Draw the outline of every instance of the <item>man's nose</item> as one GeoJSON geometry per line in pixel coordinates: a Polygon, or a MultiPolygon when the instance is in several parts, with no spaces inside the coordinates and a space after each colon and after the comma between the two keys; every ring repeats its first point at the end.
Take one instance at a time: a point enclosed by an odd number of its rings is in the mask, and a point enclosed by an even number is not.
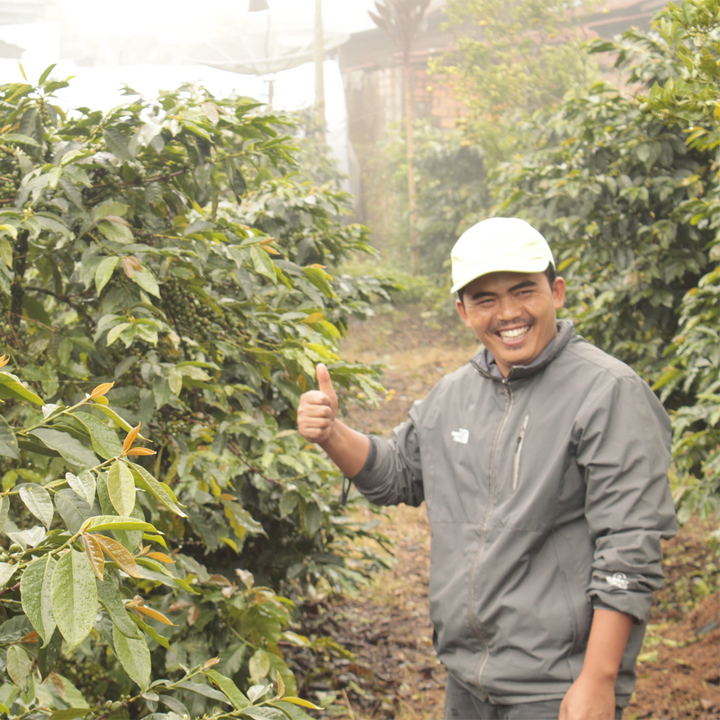
{"type": "Polygon", "coordinates": [[[497,319],[504,321],[514,320],[521,314],[520,309],[520,303],[511,295],[500,296],[499,301],[497,319]]]}

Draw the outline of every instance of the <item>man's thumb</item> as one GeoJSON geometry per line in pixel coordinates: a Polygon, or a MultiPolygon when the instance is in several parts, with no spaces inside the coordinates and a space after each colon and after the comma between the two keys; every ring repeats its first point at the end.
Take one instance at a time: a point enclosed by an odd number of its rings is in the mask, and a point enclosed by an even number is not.
{"type": "Polygon", "coordinates": [[[317,365],[316,372],[319,390],[331,398],[335,397],[335,392],[333,386],[327,367],[322,363],[317,365]]]}

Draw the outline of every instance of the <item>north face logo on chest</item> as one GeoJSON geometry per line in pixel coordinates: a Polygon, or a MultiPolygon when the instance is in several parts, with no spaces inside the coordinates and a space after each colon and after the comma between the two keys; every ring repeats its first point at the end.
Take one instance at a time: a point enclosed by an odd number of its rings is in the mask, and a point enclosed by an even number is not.
{"type": "Polygon", "coordinates": [[[469,439],[469,430],[462,428],[458,430],[452,431],[451,433],[453,441],[464,444],[467,444],[469,439]]]}

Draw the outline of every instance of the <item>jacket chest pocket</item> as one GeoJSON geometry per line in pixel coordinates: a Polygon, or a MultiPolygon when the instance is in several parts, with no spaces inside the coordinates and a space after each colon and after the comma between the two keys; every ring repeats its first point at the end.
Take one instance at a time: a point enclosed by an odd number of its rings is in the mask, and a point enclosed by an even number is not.
{"type": "Polygon", "coordinates": [[[513,470],[512,479],[512,491],[515,492],[518,484],[521,466],[522,454],[525,437],[529,422],[529,415],[526,415],[523,420],[520,427],[515,449],[512,466],[513,470]]]}

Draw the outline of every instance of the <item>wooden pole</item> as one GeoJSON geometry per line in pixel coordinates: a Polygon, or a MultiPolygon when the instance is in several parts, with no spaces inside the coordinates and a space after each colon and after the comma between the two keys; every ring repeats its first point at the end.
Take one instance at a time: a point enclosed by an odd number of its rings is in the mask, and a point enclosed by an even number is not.
{"type": "Polygon", "coordinates": [[[324,85],[324,58],[325,60],[322,15],[322,0],[315,0],[315,118],[318,129],[318,135],[319,139],[323,144],[325,141],[325,108],[324,85]]]}
{"type": "Polygon", "coordinates": [[[403,52],[404,87],[404,102],[407,174],[409,211],[409,240],[411,255],[411,269],[413,276],[419,272],[419,250],[417,242],[417,208],[416,187],[414,173],[413,111],[412,106],[412,76],[409,52],[403,52]]]}

